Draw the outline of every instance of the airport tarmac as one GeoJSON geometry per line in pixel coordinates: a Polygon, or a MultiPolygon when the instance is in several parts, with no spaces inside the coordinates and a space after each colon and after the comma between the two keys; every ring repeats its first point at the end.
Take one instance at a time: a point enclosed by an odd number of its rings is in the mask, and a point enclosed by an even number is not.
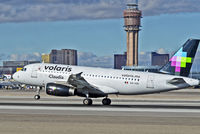
{"type": "Polygon", "coordinates": [[[61,133],[73,134],[77,133],[86,134],[86,133],[105,134],[111,133],[118,134],[128,133],[149,134],[187,134],[185,133],[199,134],[200,130],[200,89],[185,89],[187,90],[175,91],[166,93],[137,96],[111,96],[112,102],[112,106],[102,106],[101,99],[94,99],[94,106],[84,106],[82,103],[83,98],[75,97],[64,98],[48,96],[43,92],[41,94],[41,100],[35,101],[33,97],[35,93],[30,91],[14,91],[0,90],[0,133],[5,134],[31,134],[40,133],[44,134],[55,133],[63,134],[61,133]]]}

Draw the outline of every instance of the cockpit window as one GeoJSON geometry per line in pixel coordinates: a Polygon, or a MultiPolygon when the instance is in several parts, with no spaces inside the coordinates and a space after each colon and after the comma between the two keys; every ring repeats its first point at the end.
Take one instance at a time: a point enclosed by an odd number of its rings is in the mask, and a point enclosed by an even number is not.
{"type": "Polygon", "coordinates": [[[22,71],[26,71],[27,69],[28,68],[23,68],[22,71]]]}

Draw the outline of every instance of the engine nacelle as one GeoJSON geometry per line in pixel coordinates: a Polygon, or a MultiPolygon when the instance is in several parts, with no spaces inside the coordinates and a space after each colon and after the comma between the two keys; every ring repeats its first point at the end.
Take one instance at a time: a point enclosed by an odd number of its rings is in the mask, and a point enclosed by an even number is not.
{"type": "Polygon", "coordinates": [[[48,83],[46,86],[46,92],[48,95],[59,96],[74,96],[75,94],[75,89],[72,88],[65,85],[58,84],[54,83],[48,83]]]}

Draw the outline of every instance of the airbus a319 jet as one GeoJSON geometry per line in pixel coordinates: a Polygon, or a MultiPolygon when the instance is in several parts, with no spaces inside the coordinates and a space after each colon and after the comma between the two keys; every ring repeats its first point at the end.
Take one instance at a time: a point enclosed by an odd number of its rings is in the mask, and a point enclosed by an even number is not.
{"type": "MultiPolygon", "coordinates": [[[[196,79],[188,78],[190,71],[200,40],[196,39],[189,39],[170,59],[168,63],[162,67],[158,73],[131,71],[110,69],[90,67],[73,66],[69,65],[51,64],[40,63],[38,64],[31,64],[26,66],[20,71],[16,72],[13,76],[15,80],[21,83],[40,86],[44,86],[47,94],[49,95],[66,97],[71,96],[76,96],[85,97],[82,104],[88,105],[92,105],[93,102],[91,98],[105,97],[102,101],[102,105],[110,105],[112,100],[108,98],[108,95],[114,94],[119,95],[136,95],[157,93],[164,92],[186,88],[193,86],[199,85],[200,81],[196,79]]],[[[35,96],[35,99],[40,99],[40,95],[39,90],[35,96]]]]}

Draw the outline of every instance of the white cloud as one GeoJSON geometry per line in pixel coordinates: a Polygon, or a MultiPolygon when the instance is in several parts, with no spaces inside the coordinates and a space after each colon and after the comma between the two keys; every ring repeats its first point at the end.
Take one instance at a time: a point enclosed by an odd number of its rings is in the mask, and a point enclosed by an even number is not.
{"type": "Polygon", "coordinates": [[[160,54],[167,54],[168,52],[163,48],[159,48],[156,52],[160,54]]]}
{"type": "Polygon", "coordinates": [[[114,64],[114,56],[98,56],[90,52],[78,52],[78,63],[79,61],[78,65],[83,66],[98,67],[113,68],[114,64]]]}
{"type": "Polygon", "coordinates": [[[146,1],[144,0],[140,0],[140,6],[143,11],[145,16],[147,15],[151,15],[168,14],[175,13],[192,12],[200,12],[199,6],[198,5],[200,1],[200,0],[150,0],[146,1]]]}
{"type": "Polygon", "coordinates": [[[0,54],[0,61],[5,59],[6,57],[6,55],[4,54],[0,54]]]}
{"type": "MultiPolygon", "coordinates": [[[[62,20],[87,19],[94,19],[117,18],[121,18],[123,14],[123,10],[126,8],[126,4],[134,0],[29,0],[31,1],[23,0],[0,0],[0,22],[14,22],[37,21],[55,21],[62,20]]],[[[200,12],[199,4],[200,0],[143,0],[139,0],[139,6],[143,12],[144,17],[145,16],[175,13],[190,12],[200,12]]]]}
{"type": "Polygon", "coordinates": [[[14,61],[22,61],[26,60],[33,61],[41,61],[41,54],[36,52],[29,54],[12,54],[8,56],[7,60],[14,61]]]}

